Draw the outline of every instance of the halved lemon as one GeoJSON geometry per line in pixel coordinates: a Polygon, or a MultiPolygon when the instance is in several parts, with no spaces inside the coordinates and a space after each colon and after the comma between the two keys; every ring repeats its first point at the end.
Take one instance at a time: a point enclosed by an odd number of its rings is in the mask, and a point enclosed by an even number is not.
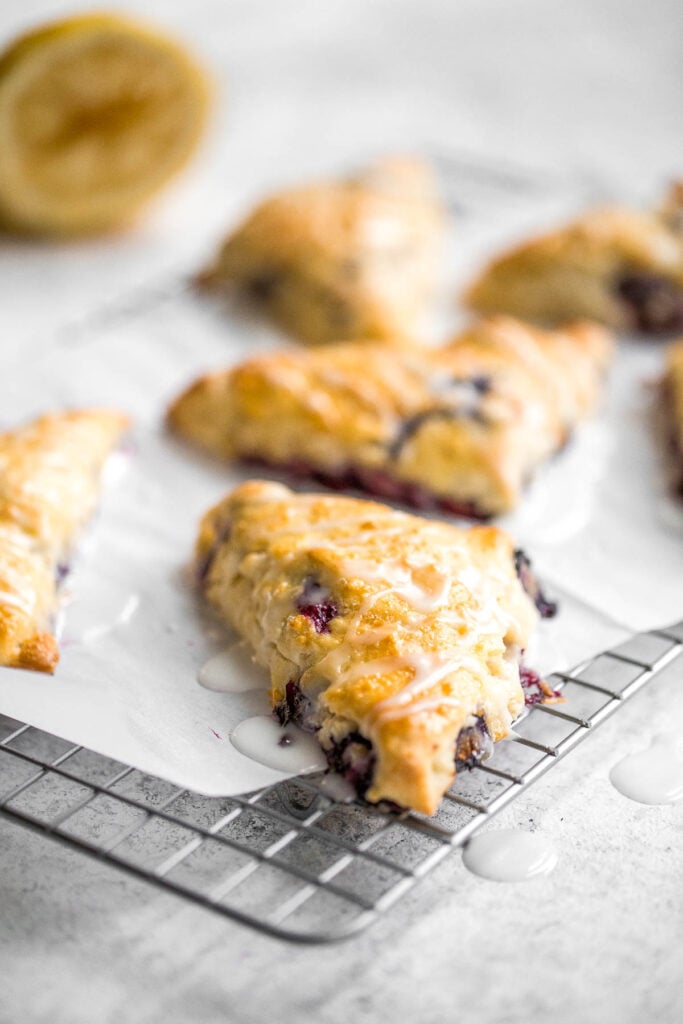
{"type": "Polygon", "coordinates": [[[139,207],[187,161],[200,139],[206,119],[209,90],[206,75],[179,44],[144,25],[117,14],[92,13],[50,24],[18,39],[0,57],[0,220],[15,228],[40,232],[71,234],[105,230],[129,221],[139,207]]]}

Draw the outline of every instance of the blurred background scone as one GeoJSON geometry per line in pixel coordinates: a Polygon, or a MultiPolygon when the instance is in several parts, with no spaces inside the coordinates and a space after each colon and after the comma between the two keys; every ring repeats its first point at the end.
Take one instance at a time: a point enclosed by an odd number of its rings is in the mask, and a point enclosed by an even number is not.
{"type": "Polygon", "coordinates": [[[683,328],[683,190],[679,184],[673,186],[660,210],[648,211],[616,207],[589,212],[562,228],[523,243],[493,260],[467,291],[464,302],[478,312],[503,312],[541,322],[555,324],[582,317],[593,319],[617,329],[631,330],[648,334],[666,334],[683,328]]]}
{"type": "Polygon", "coordinates": [[[429,166],[417,159],[387,157],[356,176],[312,184],[283,191],[263,201],[227,239],[201,281],[215,288],[236,287],[254,299],[278,324],[295,337],[310,344],[352,339],[389,339],[420,334],[438,279],[444,219],[429,166]]]}

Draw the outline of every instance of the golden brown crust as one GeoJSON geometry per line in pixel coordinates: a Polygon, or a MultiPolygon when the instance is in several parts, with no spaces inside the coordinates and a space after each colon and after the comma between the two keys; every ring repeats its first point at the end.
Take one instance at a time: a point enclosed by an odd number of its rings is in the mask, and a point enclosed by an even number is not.
{"type": "Polygon", "coordinates": [[[538,615],[516,576],[511,540],[492,526],[461,529],[398,512],[373,502],[335,496],[295,494],[279,484],[252,481],[241,486],[206,514],[201,524],[196,554],[204,594],[212,606],[251,643],[257,662],[270,670],[274,707],[288,701],[287,685],[294,682],[309,710],[300,720],[316,734],[333,760],[349,735],[359,735],[372,745],[375,764],[367,795],[371,801],[388,800],[432,814],[454,775],[455,739],[481,715],[493,739],[503,737],[523,705],[518,666],[519,651],[526,647],[538,615]],[[310,601],[331,612],[322,629],[311,611],[310,601]]]}
{"type": "Polygon", "coordinates": [[[93,511],[98,494],[100,473],[105,460],[128,422],[122,414],[105,410],[92,410],[46,415],[19,429],[0,435],[0,664],[52,672],[58,660],[58,649],[51,631],[57,607],[57,576],[60,566],[68,556],[75,539],[93,511]]]}
{"type": "Polygon", "coordinates": [[[683,180],[674,180],[665,195],[659,211],[659,214],[672,230],[679,232],[683,232],[683,180]]]}
{"type": "MultiPolygon", "coordinates": [[[[670,435],[679,458],[683,461],[683,337],[669,346],[666,353],[665,370],[663,381],[665,392],[667,410],[669,414],[669,425],[670,435]]],[[[678,468],[677,483],[683,484],[683,465],[678,468]]]]}
{"type": "Polygon", "coordinates": [[[673,212],[680,211],[680,195],[673,191],[660,212],[613,208],[590,211],[563,227],[521,243],[493,260],[467,290],[464,299],[469,307],[483,313],[499,312],[541,322],[555,324],[578,318],[589,318],[616,328],[634,328],[657,331],[656,322],[648,324],[624,292],[624,282],[643,275],[646,282],[660,281],[667,292],[667,301],[675,304],[675,291],[683,288],[683,234],[673,212]]]}
{"type": "Polygon", "coordinates": [[[59,660],[59,649],[55,637],[49,633],[41,633],[29,638],[20,643],[15,663],[15,667],[44,672],[53,673],[59,660]]]}
{"type": "Polygon", "coordinates": [[[285,330],[310,343],[337,341],[347,337],[385,339],[418,334],[436,283],[443,220],[429,169],[417,160],[387,158],[357,177],[316,184],[284,191],[262,202],[239,228],[227,238],[212,266],[202,275],[205,283],[219,287],[235,285],[252,293],[285,330]]]}
{"type": "Polygon", "coordinates": [[[332,346],[322,351],[285,350],[253,358],[233,369],[208,375],[193,384],[171,407],[168,420],[173,429],[218,457],[257,458],[273,465],[303,464],[313,471],[340,478],[351,466],[362,486],[379,491],[383,479],[391,497],[391,480],[410,497],[410,488],[419,489],[439,500],[472,507],[482,515],[498,514],[514,506],[533,468],[564,443],[574,427],[596,406],[612,342],[603,329],[591,324],[574,324],[562,331],[546,332],[503,316],[475,323],[442,349],[388,348],[363,343],[332,346]]]}

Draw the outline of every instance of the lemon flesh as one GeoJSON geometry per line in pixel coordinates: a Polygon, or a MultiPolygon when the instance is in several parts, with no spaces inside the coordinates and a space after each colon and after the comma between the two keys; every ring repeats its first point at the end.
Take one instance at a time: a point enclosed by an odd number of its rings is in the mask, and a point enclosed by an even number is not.
{"type": "Polygon", "coordinates": [[[202,135],[208,104],[208,86],[204,74],[178,44],[125,17],[95,14],[72,18],[40,29],[16,41],[0,58],[0,221],[15,228],[48,233],[96,232],[125,223],[189,158],[202,135]]]}

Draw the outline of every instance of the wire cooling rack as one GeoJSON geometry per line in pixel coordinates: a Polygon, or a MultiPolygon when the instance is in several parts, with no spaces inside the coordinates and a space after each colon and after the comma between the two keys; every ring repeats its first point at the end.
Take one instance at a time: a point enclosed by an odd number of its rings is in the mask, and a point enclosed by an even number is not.
{"type": "Polygon", "coordinates": [[[563,690],[564,704],[532,707],[516,726],[512,737],[497,744],[492,758],[474,770],[461,772],[434,817],[386,812],[360,803],[335,803],[325,792],[324,774],[288,780],[245,797],[207,798],[0,715],[0,814],[203,906],[281,938],[311,942],[335,941],[363,930],[442,860],[585,737],[595,727],[683,651],[683,622],[665,629],[643,634],[589,661],[571,673],[551,676],[549,682],[563,690]]]}

